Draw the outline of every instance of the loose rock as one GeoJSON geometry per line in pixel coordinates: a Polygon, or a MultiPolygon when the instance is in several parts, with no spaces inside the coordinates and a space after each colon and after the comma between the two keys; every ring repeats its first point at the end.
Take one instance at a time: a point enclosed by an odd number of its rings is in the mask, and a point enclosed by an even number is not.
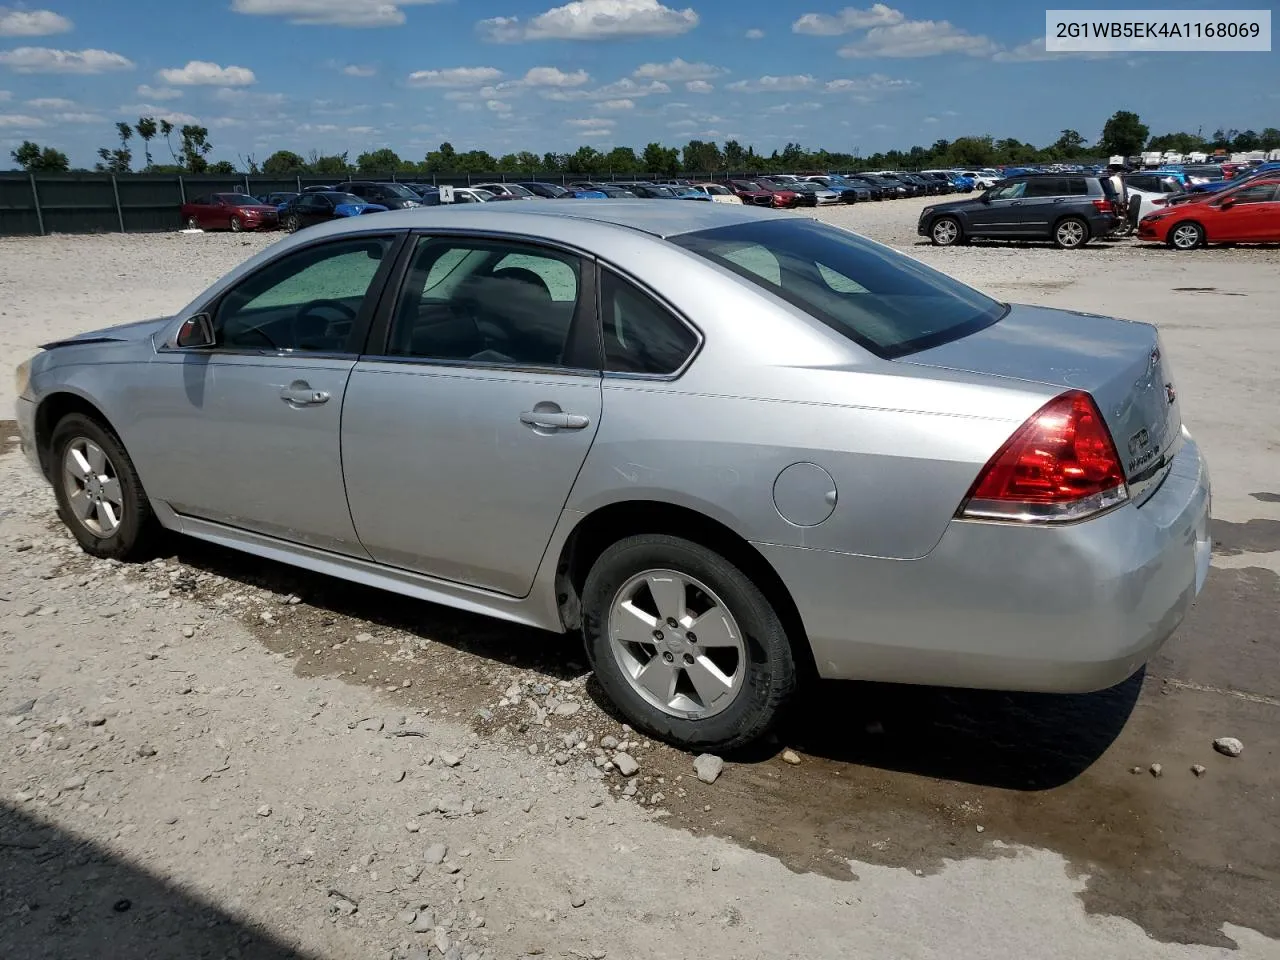
{"type": "Polygon", "coordinates": [[[1206,768],[1200,764],[1193,764],[1190,769],[1196,777],[1202,777],[1206,771],[1206,768]]]}
{"type": "Polygon", "coordinates": [[[1216,751],[1228,757],[1239,757],[1243,751],[1244,747],[1243,743],[1239,739],[1232,737],[1222,737],[1214,740],[1213,745],[1216,751]]]}
{"type": "Polygon", "coordinates": [[[436,843],[427,848],[424,854],[424,858],[427,863],[431,865],[438,865],[442,863],[447,855],[448,851],[447,845],[442,843],[436,843]]]}
{"type": "Polygon", "coordinates": [[[713,784],[721,774],[724,768],[724,760],[718,756],[710,754],[702,754],[695,759],[693,765],[695,773],[699,780],[707,784],[713,784]]]}
{"type": "Polygon", "coordinates": [[[272,813],[272,809],[270,805],[264,804],[257,808],[256,815],[264,818],[270,817],[272,813]]]}
{"type": "Polygon", "coordinates": [[[626,777],[630,777],[636,774],[639,769],[639,765],[637,761],[627,753],[618,752],[612,759],[612,761],[622,776],[626,777]]]}
{"type": "Polygon", "coordinates": [[[781,756],[783,761],[792,765],[797,765],[801,763],[801,758],[796,752],[790,749],[785,749],[781,756]]]}
{"type": "Polygon", "coordinates": [[[1162,776],[1163,770],[1162,765],[1157,762],[1150,764],[1149,771],[1153,777],[1158,778],[1162,776]]]}

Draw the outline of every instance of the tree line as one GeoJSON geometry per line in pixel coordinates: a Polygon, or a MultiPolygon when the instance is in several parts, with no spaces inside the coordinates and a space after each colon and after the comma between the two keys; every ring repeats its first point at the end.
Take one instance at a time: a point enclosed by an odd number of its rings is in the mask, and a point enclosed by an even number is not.
{"type": "MultiPolygon", "coordinates": [[[[1093,146],[1080,132],[1066,128],[1052,144],[1039,146],[1013,138],[996,139],[989,135],[972,135],[868,155],[807,149],[797,142],[765,155],[733,139],[720,144],[694,139],[678,149],[653,141],[640,150],[623,145],[604,152],[586,144],[571,153],[521,151],[496,156],[484,150],[458,151],[447,141],[418,161],[402,158],[390,147],[363,152],[352,161],[347,153],[324,155],[312,150],[306,157],[289,150],[276,151],[260,164],[252,156],[208,162],[212,149],[207,128],[194,124],[176,127],[166,120],[142,116],[135,124],[116,123],[117,146],[99,148],[95,170],[117,174],[133,173],[133,138],[140,140],[145,160],[141,172],[163,173],[342,176],[356,174],[459,175],[463,174],[668,175],[738,171],[779,172],[803,169],[918,169],[930,167],[976,167],[1107,158],[1114,155],[1132,156],[1145,150],[1194,152],[1270,150],[1280,148],[1280,129],[1218,129],[1209,137],[1182,131],[1154,136],[1136,113],[1119,110],[1108,119],[1093,146]],[[167,147],[172,163],[154,163],[150,145],[158,136],[167,147]]],[[[64,152],[26,140],[10,154],[14,162],[29,172],[66,172],[71,168],[64,152]]]]}

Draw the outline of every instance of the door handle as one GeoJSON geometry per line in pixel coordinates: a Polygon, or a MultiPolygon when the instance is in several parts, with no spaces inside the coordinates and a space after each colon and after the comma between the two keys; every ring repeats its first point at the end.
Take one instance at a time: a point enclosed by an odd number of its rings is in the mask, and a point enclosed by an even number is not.
{"type": "Polygon", "coordinates": [[[585,416],[558,412],[536,411],[524,411],[520,415],[520,420],[523,424],[534,427],[579,430],[589,426],[590,420],[585,416]]]}
{"type": "Polygon", "coordinates": [[[327,392],[313,389],[306,381],[297,380],[281,391],[280,396],[283,401],[295,406],[305,406],[322,404],[328,401],[331,395],[327,392]]]}

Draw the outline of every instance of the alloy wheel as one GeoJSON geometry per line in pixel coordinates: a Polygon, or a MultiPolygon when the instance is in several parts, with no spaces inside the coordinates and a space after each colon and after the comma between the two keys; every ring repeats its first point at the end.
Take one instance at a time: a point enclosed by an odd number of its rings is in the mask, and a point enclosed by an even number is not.
{"type": "Polygon", "coordinates": [[[959,233],[958,225],[952,219],[944,219],[939,221],[934,225],[932,230],[933,238],[939,245],[951,245],[957,240],[959,233]]]}
{"type": "Polygon", "coordinates": [[[115,467],[100,446],[87,438],[77,437],[67,444],[63,458],[63,481],[69,507],[76,520],[95,536],[105,539],[115,534],[125,519],[123,491],[115,467]]]}
{"type": "Polygon", "coordinates": [[[1198,246],[1201,238],[1199,228],[1193,224],[1183,224],[1176,227],[1172,234],[1172,243],[1178,250],[1191,250],[1198,246]]]}
{"type": "Polygon", "coordinates": [[[187,218],[186,224],[189,229],[200,229],[200,223],[197,217],[193,215],[187,218]]]}
{"type": "Polygon", "coordinates": [[[231,216],[229,223],[230,229],[234,232],[241,232],[242,228],[242,223],[239,217],[235,216],[231,216]]]}
{"type": "Polygon", "coordinates": [[[748,660],[744,639],[734,616],[716,594],[692,576],[665,569],[648,569],[628,579],[617,592],[610,608],[608,630],[611,651],[626,680],[643,699],[666,714],[696,720],[716,715],[731,705],[744,684],[748,660]]]}
{"type": "Polygon", "coordinates": [[[1057,242],[1064,248],[1073,248],[1079,246],[1084,242],[1086,235],[1085,227],[1079,222],[1075,220],[1067,220],[1058,226],[1056,233],[1057,242]]]}

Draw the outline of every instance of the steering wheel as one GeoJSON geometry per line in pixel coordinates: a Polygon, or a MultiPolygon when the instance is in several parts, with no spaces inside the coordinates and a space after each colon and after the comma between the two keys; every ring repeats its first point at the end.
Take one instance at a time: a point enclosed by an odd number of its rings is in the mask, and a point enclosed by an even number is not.
{"type": "Polygon", "coordinates": [[[344,320],[350,324],[354,324],[358,313],[347,304],[338,300],[326,298],[319,298],[304,304],[293,316],[291,324],[291,341],[296,346],[301,343],[306,327],[303,321],[319,311],[325,309],[330,309],[340,314],[344,320]]]}

